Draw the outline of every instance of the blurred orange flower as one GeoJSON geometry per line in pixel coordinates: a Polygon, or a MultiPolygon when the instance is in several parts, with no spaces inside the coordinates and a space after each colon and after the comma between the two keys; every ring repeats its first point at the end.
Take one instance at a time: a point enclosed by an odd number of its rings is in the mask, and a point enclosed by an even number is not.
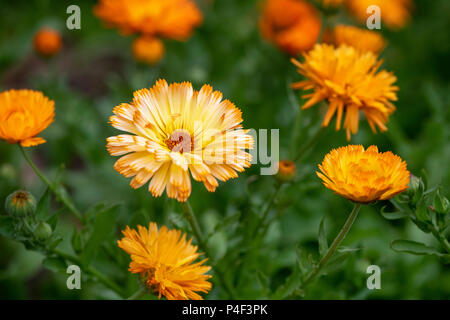
{"type": "Polygon", "coordinates": [[[385,40],[380,33],[373,31],[367,30],[352,26],[346,25],[337,25],[331,32],[329,31],[327,32],[327,36],[324,36],[324,42],[335,44],[336,46],[345,45],[353,47],[361,51],[371,51],[376,54],[381,52],[385,48],[386,44],[385,40]]]}
{"type": "Polygon", "coordinates": [[[190,82],[167,84],[166,80],[159,80],[153,88],[136,91],[132,103],[123,103],[113,109],[115,115],[110,118],[110,123],[117,129],[131,133],[107,138],[107,149],[112,156],[124,155],[115,163],[114,168],[125,177],[134,177],[130,184],[132,188],[138,188],[149,182],[148,190],[155,197],[159,196],[166,190],[169,198],[174,198],[181,202],[186,201],[191,194],[191,183],[189,171],[195,180],[203,182],[208,191],[213,192],[218,185],[217,179],[223,181],[237,177],[239,172],[250,166],[251,155],[244,150],[253,148],[253,138],[242,127],[241,111],[230,101],[222,99],[222,94],[206,84],[199,91],[194,91],[190,82]]]}
{"type": "Polygon", "coordinates": [[[382,23],[386,24],[390,28],[395,29],[400,28],[407,24],[410,20],[411,16],[410,12],[412,7],[412,0],[346,0],[347,6],[352,14],[362,23],[366,23],[367,18],[371,15],[367,11],[368,6],[377,5],[380,9],[382,23]]]}
{"type": "Polygon", "coordinates": [[[317,44],[314,49],[303,55],[306,60],[302,63],[292,58],[292,62],[298,67],[298,72],[308,79],[292,84],[293,89],[314,90],[302,97],[310,99],[303,105],[302,109],[309,108],[324,100],[328,100],[328,109],[323,121],[322,126],[327,126],[337,112],[336,130],[340,130],[342,118],[345,110],[346,114],[343,126],[346,130],[347,140],[358,131],[359,113],[363,112],[373,132],[376,132],[376,126],[382,131],[387,131],[386,124],[390,115],[395,111],[395,107],[390,101],[397,100],[396,92],[399,88],[392,84],[397,80],[393,74],[383,70],[378,72],[381,63],[372,52],[361,52],[352,47],[344,45],[337,48],[327,44],[317,44]]]}
{"type": "Polygon", "coordinates": [[[132,47],[133,54],[136,60],[147,64],[152,65],[156,63],[161,59],[164,54],[164,45],[162,41],[158,38],[143,36],[141,36],[134,41],[132,47]]]}
{"type": "Polygon", "coordinates": [[[186,39],[191,35],[193,28],[201,24],[202,20],[202,15],[194,1],[188,0],[100,0],[93,10],[95,14],[110,25],[116,27],[124,34],[139,33],[150,36],[157,36],[182,40],[186,39]]]}
{"type": "Polygon", "coordinates": [[[45,129],[53,122],[54,116],[54,101],[50,100],[39,91],[25,90],[11,90],[0,93],[0,138],[10,143],[20,143],[21,146],[26,147],[34,146],[47,142],[43,138],[35,136],[45,129]]]}
{"type": "Polygon", "coordinates": [[[141,274],[144,278],[148,287],[158,294],[159,298],[163,295],[169,300],[186,300],[190,299],[199,300],[203,299],[197,292],[208,293],[212,286],[208,280],[212,276],[204,274],[210,270],[210,267],[203,264],[207,259],[194,263],[194,261],[201,255],[197,251],[197,246],[192,245],[190,240],[186,241],[186,234],[181,235],[181,231],[177,230],[169,230],[164,226],[158,230],[156,223],[151,222],[148,229],[139,225],[137,231],[127,227],[123,232],[124,237],[118,241],[118,246],[129,254],[132,260],[129,266],[129,272],[141,274]]]}
{"type": "Polygon", "coordinates": [[[312,5],[305,1],[301,0],[267,0],[259,24],[262,35],[268,40],[274,43],[280,48],[291,55],[296,55],[304,51],[311,49],[316,42],[319,36],[321,27],[321,21],[317,11],[312,5]]]}
{"type": "Polygon", "coordinates": [[[296,166],[294,162],[287,160],[280,160],[278,164],[278,169],[277,178],[282,181],[285,182],[290,181],[295,177],[296,173],[296,166]]]}
{"type": "Polygon", "coordinates": [[[389,151],[384,153],[378,152],[377,146],[371,146],[366,150],[360,145],[351,145],[334,149],[326,155],[323,161],[319,166],[320,172],[317,172],[318,177],[322,180],[324,185],[338,194],[352,201],[360,203],[369,203],[378,200],[386,200],[404,191],[408,188],[410,177],[410,173],[407,169],[407,164],[398,156],[389,151]]]}
{"type": "Polygon", "coordinates": [[[35,35],[33,40],[35,51],[40,54],[44,56],[51,56],[57,54],[61,50],[62,46],[62,40],[60,34],[55,30],[48,28],[41,28],[35,35]]]}

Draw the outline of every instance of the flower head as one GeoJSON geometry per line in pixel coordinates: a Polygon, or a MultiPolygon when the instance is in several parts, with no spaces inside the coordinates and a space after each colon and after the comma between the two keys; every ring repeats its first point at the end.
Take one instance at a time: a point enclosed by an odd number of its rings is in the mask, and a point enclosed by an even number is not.
{"type": "Polygon", "coordinates": [[[62,44],[62,40],[60,34],[55,30],[48,28],[41,28],[35,35],[33,41],[34,47],[37,53],[48,57],[57,54],[61,50],[62,44]]]}
{"type": "Polygon", "coordinates": [[[274,43],[285,52],[292,55],[296,55],[304,51],[311,49],[316,42],[319,36],[321,27],[321,21],[315,8],[307,2],[302,0],[267,0],[263,13],[260,19],[260,29],[263,36],[268,40],[274,43]]]}
{"type": "Polygon", "coordinates": [[[34,213],[36,209],[36,200],[32,194],[27,191],[19,190],[14,192],[7,197],[5,201],[5,209],[7,213],[11,216],[19,217],[23,217],[28,216],[34,213]]]}
{"type": "Polygon", "coordinates": [[[217,180],[225,181],[237,177],[237,173],[250,166],[251,156],[245,150],[253,147],[253,139],[241,125],[242,119],[240,110],[228,100],[222,100],[222,94],[206,84],[199,91],[194,91],[190,82],[169,84],[164,80],[159,80],[153,88],[136,91],[133,100],[130,104],[124,103],[113,109],[115,115],[110,118],[112,126],[120,130],[132,133],[107,138],[107,148],[111,155],[116,156],[127,154],[118,160],[113,168],[126,177],[134,177],[129,184],[134,188],[138,188],[150,181],[149,190],[153,196],[160,196],[166,188],[169,198],[175,198],[179,201],[186,201],[191,192],[190,172],[195,180],[203,182],[208,191],[214,191],[218,185],[217,180]]]}
{"type": "Polygon", "coordinates": [[[386,44],[384,39],[381,34],[374,31],[362,29],[357,27],[346,25],[337,25],[331,32],[329,42],[337,46],[344,45],[350,46],[363,52],[370,51],[376,54],[380,52],[385,48],[386,44]]]}
{"type": "Polygon", "coordinates": [[[390,28],[395,29],[402,27],[409,22],[410,18],[410,12],[412,5],[412,0],[346,0],[346,4],[350,11],[361,23],[365,23],[370,14],[366,12],[369,7],[374,5],[379,7],[381,15],[380,16],[383,23],[390,28]]]}
{"type": "Polygon", "coordinates": [[[10,143],[19,143],[24,147],[28,147],[38,145],[46,142],[43,138],[35,136],[49,126],[53,122],[54,116],[54,102],[46,97],[41,92],[23,89],[24,90],[11,90],[0,93],[0,138],[10,143]]]}
{"type": "Polygon", "coordinates": [[[133,54],[136,60],[147,64],[152,65],[156,63],[161,59],[164,54],[164,44],[160,39],[152,37],[142,36],[134,40],[132,47],[133,54]]]}
{"type": "Polygon", "coordinates": [[[149,228],[139,226],[137,231],[127,227],[123,232],[124,237],[118,241],[118,246],[129,254],[130,254],[132,261],[129,266],[129,271],[133,273],[138,273],[143,276],[146,281],[146,285],[157,293],[160,299],[163,294],[168,300],[186,300],[191,299],[200,300],[203,298],[196,292],[202,292],[207,293],[211,288],[211,284],[208,280],[211,276],[204,274],[210,270],[210,267],[203,264],[207,259],[194,263],[194,261],[201,255],[197,251],[197,246],[191,245],[191,240],[187,241],[185,233],[181,238],[181,231],[177,230],[169,230],[164,226],[158,230],[156,223],[150,223],[149,228]]]}
{"type": "Polygon", "coordinates": [[[293,58],[292,62],[298,67],[298,72],[308,79],[292,84],[293,89],[313,90],[313,92],[302,96],[310,99],[303,105],[302,109],[307,109],[324,100],[329,101],[328,110],[321,125],[327,126],[335,113],[337,113],[336,130],[340,130],[342,118],[345,110],[344,128],[346,129],[347,139],[350,140],[351,134],[355,134],[358,130],[359,116],[360,111],[363,112],[371,128],[375,133],[377,126],[382,132],[387,130],[386,124],[389,116],[396,108],[390,101],[397,100],[396,92],[398,88],[392,84],[397,80],[393,74],[385,71],[378,71],[381,61],[377,61],[377,57],[371,52],[361,52],[352,47],[343,45],[337,48],[326,44],[317,44],[314,49],[304,55],[305,61],[301,63],[293,58]]]}
{"type": "Polygon", "coordinates": [[[202,14],[193,1],[189,0],[101,0],[94,9],[95,14],[110,25],[116,27],[124,34],[139,33],[150,36],[158,36],[180,40],[184,40],[190,36],[194,27],[198,26],[202,21],[202,14]]]}
{"type": "Polygon", "coordinates": [[[377,146],[371,146],[365,150],[361,145],[351,145],[334,149],[326,155],[323,161],[319,166],[320,171],[317,174],[325,186],[340,195],[352,201],[360,203],[369,203],[378,200],[384,200],[389,199],[399,193],[405,191],[408,187],[410,176],[406,163],[399,156],[395,155],[391,152],[378,152],[377,146]]]}

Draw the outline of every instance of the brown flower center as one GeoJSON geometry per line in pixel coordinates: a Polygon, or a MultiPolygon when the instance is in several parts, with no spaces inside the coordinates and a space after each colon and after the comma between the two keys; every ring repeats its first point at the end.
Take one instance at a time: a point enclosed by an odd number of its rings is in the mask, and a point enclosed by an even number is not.
{"type": "Polygon", "coordinates": [[[187,131],[182,129],[178,129],[174,131],[173,132],[169,138],[165,140],[165,142],[167,146],[171,151],[183,153],[184,152],[191,152],[194,148],[194,137],[187,131]]]}

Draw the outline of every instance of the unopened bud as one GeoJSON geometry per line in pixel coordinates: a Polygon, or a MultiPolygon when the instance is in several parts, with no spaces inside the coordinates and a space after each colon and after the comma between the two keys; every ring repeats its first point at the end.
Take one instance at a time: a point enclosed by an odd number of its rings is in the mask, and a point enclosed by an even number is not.
{"type": "Polygon", "coordinates": [[[34,231],[34,236],[39,240],[45,240],[49,238],[51,236],[52,232],[51,226],[47,223],[43,221],[41,221],[34,231]]]}
{"type": "Polygon", "coordinates": [[[281,160],[278,164],[278,172],[276,176],[277,179],[282,182],[287,182],[291,181],[295,178],[296,174],[296,166],[294,162],[287,160],[281,160]]]}
{"type": "Polygon", "coordinates": [[[5,209],[7,213],[11,216],[18,217],[24,217],[30,215],[34,213],[36,209],[36,201],[33,195],[26,191],[20,190],[14,192],[7,197],[5,203],[5,209]]]}

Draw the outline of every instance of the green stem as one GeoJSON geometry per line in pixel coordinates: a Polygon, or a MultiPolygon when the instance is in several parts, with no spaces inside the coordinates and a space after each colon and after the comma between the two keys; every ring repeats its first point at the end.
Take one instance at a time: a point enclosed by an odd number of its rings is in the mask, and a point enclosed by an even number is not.
{"type": "Polygon", "coordinates": [[[208,248],[206,241],[205,241],[200,229],[199,224],[193,211],[188,201],[182,203],[184,212],[187,219],[190,225],[195,238],[196,238],[198,245],[208,258],[210,262],[213,266],[214,273],[216,274],[219,281],[229,296],[230,299],[233,299],[234,295],[232,288],[228,286],[228,285],[222,272],[219,268],[214,262],[208,248]]]}
{"type": "MultiPolygon", "coordinates": [[[[255,226],[254,236],[258,236],[258,232],[261,227],[265,226],[267,218],[268,215],[270,211],[275,203],[275,201],[284,183],[278,181],[273,192],[269,200],[261,218],[258,222],[256,228],[255,226]]],[[[263,235],[265,234],[261,234],[261,238],[263,235]]]]}
{"type": "MultiPolygon", "coordinates": [[[[122,297],[123,297],[123,290],[116,284],[107,278],[101,273],[93,267],[89,267],[86,271],[95,277],[102,283],[107,287],[109,288],[118,294],[122,297]]],[[[71,255],[57,249],[52,249],[51,252],[72,263],[79,265],[81,265],[81,263],[80,259],[76,256],[71,255]]]]}
{"type": "Polygon", "coordinates": [[[137,300],[141,298],[142,297],[147,294],[147,290],[144,288],[142,287],[138,290],[128,298],[126,299],[129,300],[137,300]]]}
{"type": "Polygon", "coordinates": [[[450,244],[446,238],[442,235],[442,232],[440,232],[436,225],[433,224],[433,228],[432,233],[437,240],[438,240],[448,253],[450,253],[450,244]]]}
{"type": "Polygon", "coordinates": [[[313,280],[317,276],[333,255],[338,247],[341,243],[349,231],[355,220],[362,205],[356,202],[352,211],[346,221],[344,225],[337,236],[333,241],[326,253],[319,262],[319,263],[310,273],[302,283],[302,289],[313,280]]]}
{"type": "Polygon", "coordinates": [[[27,162],[34,171],[39,178],[44,182],[51,191],[55,194],[59,201],[61,201],[79,220],[83,222],[84,220],[83,216],[79,210],[65,197],[62,196],[60,192],[56,187],[39,169],[34,163],[24,149],[19,143],[18,145],[20,150],[23,156],[27,162]]]}
{"type": "Polygon", "coordinates": [[[294,162],[296,162],[302,159],[307,153],[320,139],[327,129],[327,127],[325,127],[321,126],[309,139],[298,151],[296,156],[294,158],[294,162]]]}

